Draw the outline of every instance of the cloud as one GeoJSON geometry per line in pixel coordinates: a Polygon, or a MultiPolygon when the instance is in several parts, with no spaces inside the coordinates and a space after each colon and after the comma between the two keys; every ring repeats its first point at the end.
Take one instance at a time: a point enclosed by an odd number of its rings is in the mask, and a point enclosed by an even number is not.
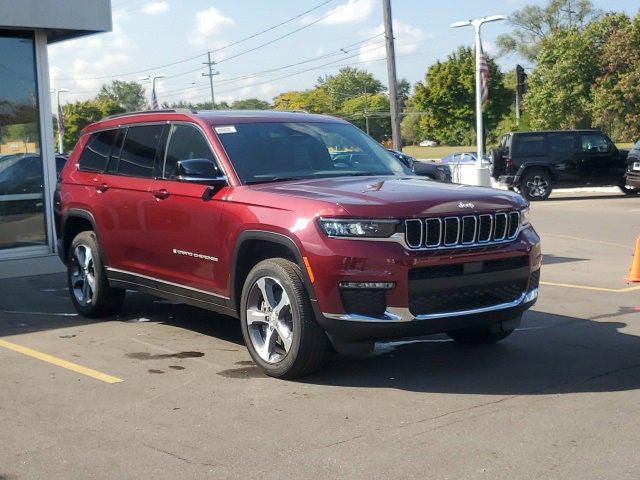
{"type": "MultiPolygon", "coordinates": [[[[398,20],[393,20],[393,31],[395,39],[395,49],[396,55],[403,55],[415,52],[419,47],[429,36],[420,28],[398,20]]],[[[360,46],[359,52],[359,59],[365,62],[369,62],[383,58],[386,54],[385,46],[383,40],[384,36],[379,36],[371,40],[360,46]]],[[[367,36],[379,35],[385,32],[382,24],[375,28],[364,32],[367,36]]]]}
{"type": "Polygon", "coordinates": [[[309,24],[321,18],[323,19],[317,23],[321,25],[335,25],[354,24],[362,22],[371,16],[375,9],[375,5],[374,0],[350,0],[341,4],[330,10],[326,14],[315,16],[309,15],[304,17],[301,21],[304,24],[309,24]]]}
{"type": "Polygon", "coordinates": [[[227,16],[226,16],[213,6],[207,9],[196,13],[195,18],[195,27],[189,38],[189,42],[193,45],[201,45],[207,43],[208,40],[219,32],[223,28],[231,26],[235,23],[233,19],[227,16]]]}
{"type": "Polygon", "coordinates": [[[169,8],[169,2],[166,0],[159,0],[157,1],[153,1],[146,4],[141,8],[141,13],[148,15],[157,15],[166,12],[169,8]]]}

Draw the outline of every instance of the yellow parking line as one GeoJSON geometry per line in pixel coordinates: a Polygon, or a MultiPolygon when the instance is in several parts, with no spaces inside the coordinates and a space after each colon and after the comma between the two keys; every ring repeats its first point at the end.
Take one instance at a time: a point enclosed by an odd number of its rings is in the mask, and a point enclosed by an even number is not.
{"type": "Polygon", "coordinates": [[[625,293],[633,291],[640,290],[640,285],[636,286],[618,289],[580,285],[560,283],[549,282],[545,282],[541,281],[540,283],[544,285],[555,286],[560,287],[580,289],[586,290],[606,292],[615,293],[625,293]]]}
{"type": "Polygon", "coordinates": [[[0,346],[5,348],[40,360],[90,377],[111,384],[122,382],[125,380],[76,364],[41,352],[29,348],[0,339],[0,346]]]}

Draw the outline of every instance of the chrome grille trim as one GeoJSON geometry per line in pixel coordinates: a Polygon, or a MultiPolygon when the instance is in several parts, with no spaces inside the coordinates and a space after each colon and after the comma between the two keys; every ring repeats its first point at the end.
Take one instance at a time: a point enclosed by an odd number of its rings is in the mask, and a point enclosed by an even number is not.
{"type": "Polygon", "coordinates": [[[520,226],[520,214],[517,210],[508,212],[498,212],[491,214],[482,214],[440,217],[431,217],[420,219],[405,219],[404,224],[404,246],[410,250],[432,250],[481,246],[503,243],[514,240],[522,230],[520,226]],[[482,226],[486,227],[488,221],[489,223],[488,235],[481,236],[482,226]],[[416,234],[418,221],[421,226],[419,238],[416,234]],[[432,238],[437,230],[438,239],[432,238]],[[465,238],[472,238],[472,241],[465,241],[465,238]],[[473,230],[472,236],[468,228],[473,230]],[[455,241],[453,233],[455,228],[455,241]],[[502,224],[504,228],[499,228],[502,224]]]}

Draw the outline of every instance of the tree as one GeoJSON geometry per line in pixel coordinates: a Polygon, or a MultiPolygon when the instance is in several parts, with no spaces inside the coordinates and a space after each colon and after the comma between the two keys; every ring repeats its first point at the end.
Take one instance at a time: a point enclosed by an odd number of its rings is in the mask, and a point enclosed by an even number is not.
{"type": "Polygon", "coordinates": [[[528,5],[510,15],[509,22],[513,27],[512,33],[500,35],[497,40],[501,53],[516,53],[530,61],[535,61],[539,52],[541,43],[550,36],[565,29],[580,29],[599,16],[600,12],[594,8],[591,0],[550,0],[544,8],[537,5],[528,5]]]}
{"type": "MultiPolygon", "coordinates": [[[[415,93],[411,100],[413,108],[420,112],[424,112],[419,123],[419,132],[422,137],[436,139],[442,143],[452,145],[471,144],[475,142],[475,54],[471,48],[461,47],[442,62],[438,61],[428,69],[424,83],[418,82],[415,87],[415,93]]],[[[484,125],[487,133],[492,133],[498,123],[508,111],[514,97],[504,85],[504,76],[492,58],[486,57],[489,68],[489,99],[484,108],[484,125]]]]}
{"type": "Polygon", "coordinates": [[[367,94],[347,99],[343,104],[339,115],[350,121],[361,129],[366,131],[367,117],[369,117],[369,134],[374,138],[379,141],[389,138],[391,130],[389,111],[389,98],[385,95],[381,93],[374,95],[367,94]]]}
{"type": "Polygon", "coordinates": [[[291,91],[283,93],[274,98],[274,109],[283,110],[300,110],[307,111],[311,113],[328,113],[330,114],[335,112],[335,106],[333,100],[328,94],[326,90],[322,88],[315,88],[310,90],[300,91],[291,91]]]}
{"type": "MultiPolygon", "coordinates": [[[[591,22],[585,27],[559,30],[541,42],[536,67],[528,79],[528,88],[524,103],[533,128],[590,128],[594,123],[604,125],[609,121],[612,108],[617,108],[613,97],[622,66],[608,63],[618,58],[618,51],[622,56],[629,55],[627,59],[622,58],[623,63],[629,63],[637,54],[632,49],[620,52],[628,40],[622,28],[629,23],[627,16],[611,15],[591,22]],[[594,85],[600,85],[599,101],[595,101],[594,85]],[[611,52],[609,58],[603,58],[604,52],[611,52]],[[609,75],[602,77],[602,73],[608,71],[609,75]],[[614,42],[615,37],[621,39],[614,42]]],[[[636,90],[635,85],[628,85],[632,88],[622,94],[626,95],[636,90]]]]}
{"type": "Polygon", "coordinates": [[[145,90],[142,85],[134,81],[130,82],[118,80],[114,80],[110,85],[103,85],[96,98],[97,100],[102,101],[109,100],[113,102],[125,111],[136,111],[143,110],[146,106],[145,90]]]}
{"type": "Polygon", "coordinates": [[[74,147],[80,136],[80,133],[83,128],[91,123],[95,122],[108,115],[119,113],[123,113],[125,110],[111,99],[94,100],[80,101],[63,105],[62,109],[65,121],[65,131],[63,139],[64,147],[65,151],[69,151],[74,147]]]}
{"type": "Polygon", "coordinates": [[[600,72],[592,87],[592,100],[590,108],[593,119],[593,125],[608,131],[615,140],[634,141],[640,136],[640,82],[640,28],[640,12],[631,20],[624,14],[612,15],[604,18],[599,25],[594,25],[592,29],[597,32],[598,40],[602,46],[600,57],[600,72]],[[603,36],[607,41],[602,41],[603,36]]]}
{"type": "Polygon", "coordinates": [[[325,90],[330,98],[332,98],[336,109],[339,110],[343,102],[350,98],[357,97],[366,94],[374,95],[384,91],[384,87],[380,81],[376,79],[373,75],[365,70],[349,67],[344,67],[335,75],[326,76],[318,78],[316,88],[325,90]]]}
{"type": "Polygon", "coordinates": [[[271,108],[271,103],[255,98],[250,98],[248,99],[238,100],[234,101],[231,105],[231,109],[246,110],[267,110],[271,108]]]}

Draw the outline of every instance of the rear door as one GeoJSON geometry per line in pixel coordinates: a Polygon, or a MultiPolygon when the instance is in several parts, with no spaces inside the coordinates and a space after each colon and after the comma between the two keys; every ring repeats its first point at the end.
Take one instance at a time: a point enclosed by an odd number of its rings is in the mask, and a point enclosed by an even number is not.
{"type": "Polygon", "coordinates": [[[148,275],[154,271],[153,238],[145,221],[146,212],[155,207],[156,200],[152,193],[159,163],[159,148],[168,126],[164,124],[145,124],[125,127],[119,131],[111,153],[107,172],[99,176],[96,189],[101,190],[96,219],[102,230],[101,241],[108,255],[110,268],[136,273],[148,275]]]}
{"type": "MultiPolygon", "coordinates": [[[[220,249],[221,234],[219,225],[224,196],[226,189],[221,189],[214,194],[212,198],[203,199],[204,192],[208,189],[208,185],[179,181],[177,177],[177,162],[181,160],[194,159],[206,159],[212,162],[221,177],[222,172],[208,140],[204,133],[197,125],[188,123],[173,123],[170,128],[166,145],[164,149],[160,175],[153,188],[157,195],[154,200],[144,211],[144,221],[147,233],[152,240],[149,247],[154,259],[153,266],[154,276],[160,279],[193,289],[202,290],[220,298],[226,288],[228,272],[220,271],[218,260],[220,249]]],[[[192,291],[186,294],[199,295],[192,291]]]]}

